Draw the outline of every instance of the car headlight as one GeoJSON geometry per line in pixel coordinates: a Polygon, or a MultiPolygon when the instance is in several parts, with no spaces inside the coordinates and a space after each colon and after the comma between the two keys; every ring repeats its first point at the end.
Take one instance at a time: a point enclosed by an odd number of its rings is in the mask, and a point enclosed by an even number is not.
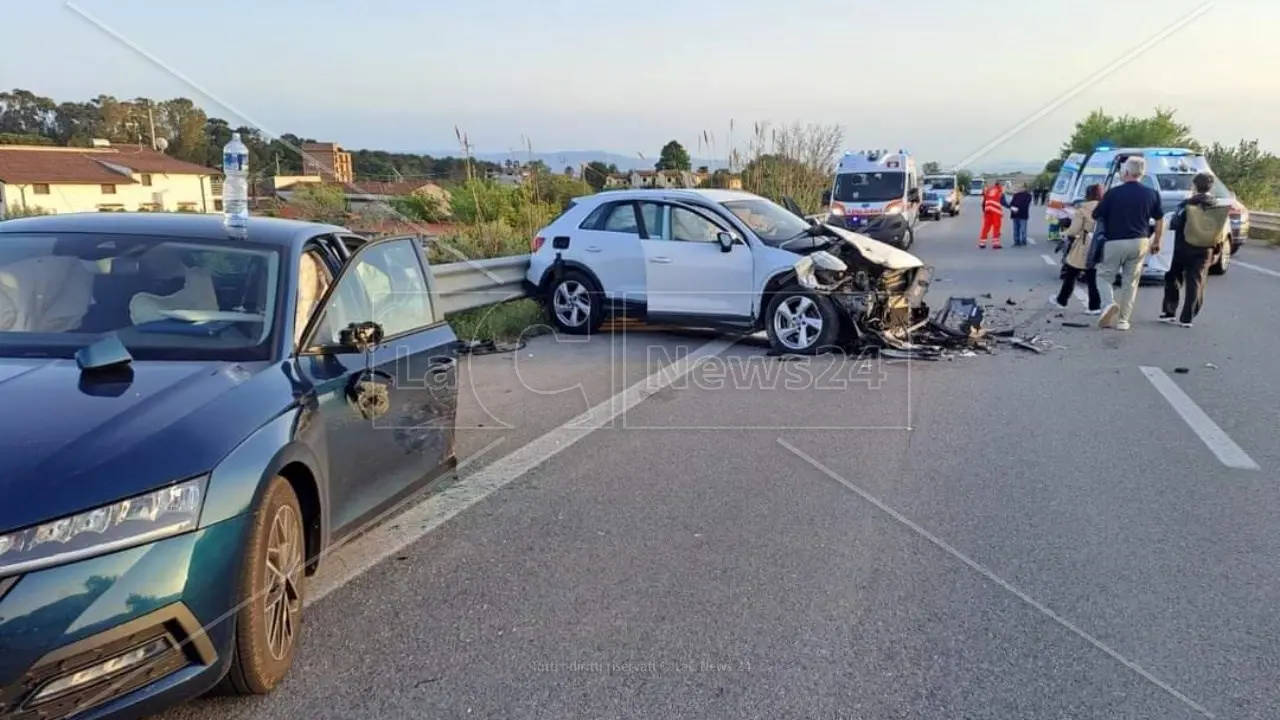
{"type": "Polygon", "coordinates": [[[84,512],[6,534],[0,535],[0,577],[36,570],[147,543],[193,530],[197,527],[208,477],[200,477],[84,512]]]}
{"type": "Polygon", "coordinates": [[[884,214],[888,215],[899,214],[902,210],[901,206],[894,205],[896,206],[891,206],[884,209],[884,214]]]}

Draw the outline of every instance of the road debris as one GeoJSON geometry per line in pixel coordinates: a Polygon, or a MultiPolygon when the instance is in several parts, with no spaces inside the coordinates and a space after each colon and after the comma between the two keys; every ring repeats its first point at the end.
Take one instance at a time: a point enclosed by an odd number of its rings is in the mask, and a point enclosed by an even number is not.
{"type": "Polygon", "coordinates": [[[1205,367],[1209,369],[1218,369],[1217,365],[1211,362],[1207,362],[1206,364],[1205,362],[1205,367]]]}
{"type": "Polygon", "coordinates": [[[1173,371],[1177,374],[1187,374],[1190,372],[1189,368],[1183,367],[1176,367],[1173,371]]]}

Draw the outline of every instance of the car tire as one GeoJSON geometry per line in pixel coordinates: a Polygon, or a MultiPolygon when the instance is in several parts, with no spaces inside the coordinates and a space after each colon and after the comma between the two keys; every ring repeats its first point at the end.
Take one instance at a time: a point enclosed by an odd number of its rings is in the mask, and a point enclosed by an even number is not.
{"type": "Polygon", "coordinates": [[[908,250],[913,246],[914,242],[915,226],[908,226],[906,233],[903,239],[903,243],[902,250],[908,250]]]}
{"type": "Polygon", "coordinates": [[[1224,243],[1216,259],[1209,269],[1209,274],[1217,276],[1225,275],[1228,271],[1233,253],[1230,243],[1224,243]]]}
{"type": "Polygon", "coordinates": [[[223,694],[242,695],[264,695],[274,690],[287,674],[293,662],[302,626],[306,558],[305,539],[305,522],[296,493],[285,478],[276,475],[268,484],[260,503],[252,518],[248,541],[245,546],[231,665],[217,690],[223,694]]]}
{"type": "Polygon", "coordinates": [[[604,317],[603,295],[593,282],[583,273],[576,271],[569,271],[552,281],[548,289],[545,302],[548,314],[557,329],[567,334],[586,335],[596,332],[603,323],[604,317]],[[581,307],[585,301],[586,308],[581,307]]]}
{"type": "Polygon", "coordinates": [[[773,294],[765,314],[765,330],[772,348],[777,352],[796,355],[815,355],[835,347],[840,336],[842,323],[838,309],[830,298],[807,290],[797,285],[791,285],[773,294]],[[807,330],[802,327],[799,335],[792,334],[791,330],[796,328],[796,323],[788,320],[788,316],[806,319],[807,330]],[[813,320],[819,323],[815,331],[813,320]],[[790,311],[783,315],[784,307],[790,311]]]}

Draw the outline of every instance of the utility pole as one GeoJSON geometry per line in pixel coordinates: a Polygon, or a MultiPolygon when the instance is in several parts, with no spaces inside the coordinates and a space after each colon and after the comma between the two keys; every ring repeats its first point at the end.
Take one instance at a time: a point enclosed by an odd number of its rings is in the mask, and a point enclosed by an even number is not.
{"type": "Polygon", "coordinates": [[[148,100],[147,105],[149,125],[151,146],[153,151],[158,149],[157,146],[153,106],[154,105],[153,101],[148,100]]]}

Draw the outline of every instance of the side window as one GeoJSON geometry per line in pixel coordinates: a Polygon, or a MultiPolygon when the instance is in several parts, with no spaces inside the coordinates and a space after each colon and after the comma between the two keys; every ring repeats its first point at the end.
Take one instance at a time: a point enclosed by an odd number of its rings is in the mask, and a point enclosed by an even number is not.
{"type": "Polygon", "coordinates": [[[1159,192],[1160,188],[1152,175],[1148,174],[1144,174],[1141,180],[1142,183],[1151,189],[1159,192]]]}
{"type": "Polygon", "coordinates": [[[591,230],[595,230],[600,228],[602,220],[607,212],[611,210],[613,206],[607,203],[597,207],[589,213],[587,217],[580,223],[579,229],[591,230]]]}
{"type": "Polygon", "coordinates": [[[671,216],[671,238],[676,241],[697,242],[715,242],[717,234],[721,231],[720,227],[700,215],[679,207],[670,208],[671,216]]]}
{"type": "Polygon", "coordinates": [[[635,211],[635,204],[631,202],[617,203],[609,208],[609,213],[600,227],[602,231],[635,234],[639,234],[639,228],[635,211]]]}
{"type": "Polygon", "coordinates": [[[645,229],[649,239],[663,240],[668,239],[667,214],[668,207],[659,203],[647,202],[642,202],[639,206],[645,229]]]}
{"type": "Polygon", "coordinates": [[[434,323],[425,275],[412,240],[404,239],[379,244],[362,252],[352,261],[356,264],[343,275],[325,311],[315,341],[319,345],[335,345],[339,343],[341,331],[353,323],[375,321],[381,325],[386,337],[392,337],[423,328],[434,323]]]}
{"type": "Polygon", "coordinates": [[[300,258],[298,292],[295,314],[295,335],[294,339],[295,345],[302,341],[302,334],[320,301],[331,284],[333,277],[319,250],[313,248],[304,251],[300,258]]]}

